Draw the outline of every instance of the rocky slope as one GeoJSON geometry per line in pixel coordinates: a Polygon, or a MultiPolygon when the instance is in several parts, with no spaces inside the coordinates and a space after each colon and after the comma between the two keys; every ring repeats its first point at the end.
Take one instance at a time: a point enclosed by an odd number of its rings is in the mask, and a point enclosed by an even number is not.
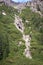
{"type": "Polygon", "coordinates": [[[34,4],[35,2],[36,4],[37,9],[41,11],[42,13],[43,11],[43,0],[32,0],[34,4]]]}
{"type": "Polygon", "coordinates": [[[5,6],[7,5],[4,5],[0,6],[0,51],[1,49],[0,54],[0,59],[1,57],[0,61],[0,65],[43,65],[43,17],[41,17],[38,13],[34,12],[28,7],[27,7],[20,12],[22,13],[18,13],[18,10],[15,9],[11,7],[5,6]],[[8,56],[7,54],[8,52],[8,56]]]}

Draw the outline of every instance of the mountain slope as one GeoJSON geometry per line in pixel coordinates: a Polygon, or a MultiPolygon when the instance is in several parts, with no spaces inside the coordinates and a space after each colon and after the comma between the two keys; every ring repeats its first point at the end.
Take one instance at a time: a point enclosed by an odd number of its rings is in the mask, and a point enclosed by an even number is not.
{"type": "MultiPolygon", "coordinates": [[[[4,44],[4,41],[6,45],[6,41],[8,44],[8,46],[7,51],[9,48],[9,52],[7,57],[6,58],[5,60],[6,53],[3,54],[3,58],[4,59],[0,60],[0,65],[43,65],[43,17],[42,17],[38,14],[34,13],[30,10],[31,9],[27,7],[26,9],[22,10],[21,14],[19,14],[17,10],[13,8],[5,6],[5,5],[1,6],[0,7],[0,34],[1,32],[0,36],[3,36],[1,37],[3,38],[0,37],[0,41],[2,38],[2,42],[3,40],[2,44],[4,44]],[[23,54],[24,51],[26,47],[25,44],[25,42],[22,38],[22,33],[18,30],[14,24],[15,20],[15,15],[16,14],[21,17],[19,18],[22,18],[22,22],[23,22],[25,28],[24,33],[24,34],[28,35],[29,34],[31,38],[31,45],[30,49],[32,57],[31,61],[30,59],[25,57],[23,54]],[[23,42],[22,43],[19,47],[19,42],[23,42]],[[3,12],[7,14],[5,15],[3,15],[3,12]],[[8,39],[8,43],[7,40],[7,39],[8,39]],[[7,38],[5,37],[7,36],[7,38]]],[[[3,48],[0,48],[2,52],[2,49],[6,48],[3,46],[2,47],[3,48]]],[[[5,51],[7,49],[3,50],[5,51]]],[[[1,45],[1,41],[0,43],[1,45]]]]}
{"type": "Polygon", "coordinates": [[[28,8],[24,9],[20,15],[22,17],[24,25],[25,25],[25,34],[30,34],[32,39],[31,40],[31,50],[33,58],[37,59],[38,60],[42,60],[43,54],[42,50],[43,52],[42,48],[43,50],[43,17],[42,17],[38,14],[33,12],[27,7],[28,8]],[[26,22],[27,19],[28,22],[26,22]],[[40,49],[40,50],[39,51],[39,49],[40,49]]]}

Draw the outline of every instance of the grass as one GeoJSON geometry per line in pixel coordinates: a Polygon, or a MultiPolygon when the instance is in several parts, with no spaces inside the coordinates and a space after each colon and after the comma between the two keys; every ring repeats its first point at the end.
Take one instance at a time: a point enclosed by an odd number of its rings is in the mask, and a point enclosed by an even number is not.
{"type": "Polygon", "coordinates": [[[39,29],[38,31],[35,25],[35,23],[33,26],[33,21],[37,22],[36,21],[38,22],[38,20],[35,21],[34,19],[35,18],[40,15],[35,13],[34,13],[28,8],[27,8],[24,10],[22,12],[20,16],[21,17],[22,17],[25,28],[24,32],[26,33],[24,34],[30,34],[31,30],[32,31],[31,36],[32,37],[30,50],[32,55],[32,58],[34,59],[30,60],[30,59],[25,57],[23,54],[25,47],[25,43],[23,39],[22,38],[22,33],[19,31],[17,29],[14,24],[14,14],[16,13],[18,14],[18,12],[13,9],[12,8],[13,12],[10,10],[12,9],[6,6],[2,6],[0,7],[0,11],[1,13],[4,8],[4,12],[5,11],[7,15],[5,16],[4,16],[0,13],[1,16],[0,21],[0,30],[4,32],[6,31],[8,35],[9,43],[10,52],[8,57],[6,59],[2,58],[4,59],[0,61],[0,65],[43,65],[43,46],[39,41],[37,38],[39,35],[40,37],[41,32],[40,34],[39,29]],[[22,45],[19,47],[18,45],[19,41],[22,41],[22,45]],[[27,23],[24,21],[27,20],[31,22],[27,23]],[[28,28],[31,27],[31,29],[28,28]],[[35,16],[36,17],[34,17],[34,16],[35,16]],[[14,12],[15,12],[15,13],[14,13],[14,12]]]}
{"type": "MultiPolygon", "coordinates": [[[[1,31],[5,32],[6,31],[8,35],[9,40],[9,44],[10,50],[9,57],[7,58],[11,58],[11,59],[16,56],[18,55],[19,57],[19,55],[22,56],[23,56],[23,52],[25,48],[25,45],[23,40],[22,39],[22,33],[19,32],[21,31],[18,31],[14,24],[14,16],[13,18],[15,10],[14,11],[14,12],[9,13],[9,9],[10,11],[9,7],[7,11],[6,8],[7,10],[6,6],[3,6],[0,8],[1,9],[0,12],[2,12],[3,8],[4,7],[4,11],[5,11],[7,15],[5,16],[0,13],[1,16],[0,23],[1,26],[0,27],[3,29],[0,29],[1,31]],[[18,46],[19,41],[22,41],[23,44],[19,47],[18,46]],[[12,16],[12,14],[13,14],[13,15],[12,16]]],[[[1,61],[0,64],[3,64],[1,61]]],[[[4,33],[3,32],[3,34],[4,34],[4,33]]],[[[5,60],[4,61],[5,63],[5,60]]],[[[9,59],[9,61],[10,61],[10,60],[9,59]]]]}
{"type": "MultiPolygon", "coordinates": [[[[32,39],[31,40],[31,46],[30,50],[33,58],[36,62],[39,61],[40,61],[41,64],[41,61],[43,65],[43,44],[42,40],[41,40],[43,35],[41,36],[39,35],[43,34],[43,32],[40,32],[39,27],[40,29],[41,22],[43,24],[42,18],[43,18],[43,16],[41,19],[41,16],[39,14],[32,12],[29,8],[25,8],[27,9],[24,9],[20,15],[22,17],[25,28],[24,32],[25,30],[25,34],[30,34],[32,39]],[[28,20],[30,22],[27,23],[24,21],[28,20]],[[31,27],[30,29],[28,28],[31,27]],[[33,33],[30,33],[31,32],[33,33]]],[[[42,30],[43,30],[43,29],[42,28],[42,30]]],[[[33,65],[34,65],[34,64],[33,63],[33,65]]],[[[37,63],[37,65],[38,65],[38,64],[37,63]]]]}

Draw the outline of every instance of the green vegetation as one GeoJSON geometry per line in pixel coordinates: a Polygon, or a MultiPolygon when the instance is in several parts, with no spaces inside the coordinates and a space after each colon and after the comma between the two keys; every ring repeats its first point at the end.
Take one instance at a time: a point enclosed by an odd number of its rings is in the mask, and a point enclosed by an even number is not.
{"type": "Polygon", "coordinates": [[[23,54],[25,48],[25,44],[23,43],[25,43],[22,38],[22,33],[19,33],[21,32],[17,30],[14,24],[14,14],[17,14],[18,16],[18,14],[17,10],[12,8],[13,7],[9,7],[4,5],[2,6],[0,6],[0,52],[2,52],[2,54],[0,54],[0,65],[43,65],[43,17],[42,17],[38,14],[31,11],[28,7],[22,11],[23,12],[19,15],[23,20],[24,25],[25,27],[25,31],[24,29],[25,33],[26,34],[30,34],[32,39],[31,42],[31,48],[30,49],[33,59],[29,60],[31,59],[25,57],[23,54]],[[2,11],[4,10],[5,11],[7,15],[6,16],[2,15],[2,11]],[[20,46],[18,46],[19,41],[22,41],[23,44],[20,46]],[[27,23],[24,21],[26,20],[30,21],[27,23]],[[32,28],[29,28],[30,27],[32,28]],[[31,32],[33,33],[30,33],[31,32]]]}
{"type": "MultiPolygon", "coordinates": [[[[32,56],[34,59],[35,61],[36,59],[36,62],[40,61],[40,63],[43,62],[43,17],[42,17],[38,14],[33,12],[27,7],[28,8],[24,9],[20,15],[22,17],[24,25],[25,25],[25,34],[30,34],[32,39],[31,42],[31,50],[30,50],[32,54],[32,56]],[[30,22],[27,23],[24,21],[28,20],[30,22]],[[28,28],[31,27],[30,29],[28,28]]],[[[37,65],[38,65],[38,64],[37,63],[37,65]]],[[[42,64],[41,63],[41,65],[42,65],[42,64]]]]}
{"type": "MultiPolygon", "coordinates": [[[[8,7],[4,5],[0,7],[0,58],[1,62],[0,60],[0,65],[3,65],[4,61],[6,64],[7,62],[5,62],[5,59],[7,57],[10,59],[9,61],[9,63],[11,59],[12,60],[13,57],[14,59],[17,55],[20,56],[18,55],[22,56],[23,54],[22,55],[23,51],[24,47],[25,49],[24,41],[22,39],[22,35],[16,28],[14,24],[14,17],[15,11],[17,15],[19,13],[14,9],[10,7],[8,7]],[[19,40],[20,41],[22,41],[23,45],[20,46],[22,47],[18,47],[19,40]],[[6,12],[6,16],[5,17],[2,13],[3,11],[6,12]],[[11,11],[12,9],[12,13],[11,11]],[[2,62],[3,62],[3,63],[2,64],[2,62]]],[[[11,64],[12,63],[10,63],[10,64],[11,64]]]]}
{"type": "Polygon", "coordinates": [[[6,31],[5,32],[3,26],[0,22],[0,60],[4,57],[5,59],[7,55],[8,57],[9,49],[9,44],[8,35],[6,31]]]}

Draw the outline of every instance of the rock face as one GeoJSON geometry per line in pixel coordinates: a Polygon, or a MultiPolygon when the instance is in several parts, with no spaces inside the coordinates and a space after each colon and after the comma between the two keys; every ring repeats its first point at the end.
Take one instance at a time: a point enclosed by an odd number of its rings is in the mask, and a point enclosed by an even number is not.
{"type": "Polygon", "coordinates": [[[1,3],[3,0],[0,0],[1,3]]]}
{"type": "Polygon", "coordinates": [[[43,0],[33,0],[31,1],[29,3],[29,0],[26,4],[26,6],[30,7],[32,10],[33,11],[37,11],[35,12],[39,11],[43,12],[43,0]]]}
{"type": "Polygon", "coordinates": [[[23,40],[25,41],[25,45],[26,47],[24,53],[23,53],[27,58],[32,59],[32,58],[30,50],[30,45],[31,37],[28,35],[24,35],[23,33],[23,40]]]}
{"type": "MultiPolygon", "coordinates": [[[[25,43],[26,48],[24,49],[23,56],[24,54],[27,58],[32,59],[31,53],[30,50],[30,43],[31,39],[30,35],[25,35],[24,32],[24,28],[25,28],[21,18],[15,14],[15,17],[14,24],[18,30],[22,33],[23,37],[22,39],[26,42],[25,43]]],[[[19,47],[22,43],[21,40],[18,44],[19,47]]]]}
{"type": "Polygon", "coordinates": [[[23,26],[22,20],[19,16],[15,15],[15,22],[14,23],[16,27],[19,31],[23,33],[24,29],[24,24],[23,26]]]}
{"type": "Polygon", "coordinates": [[[41,11],[43,12],[43,0],[33,0],[33,3],[36,3],[36,8],[37,6],[40,10],[41,11]]]}
{"type": "Polygon", "coordinates": [[[11,6],[16,8],[17,9],[21,12],[21,10],[25,8],[27,6],[31,8],[33,12],[34,11],[38,11],[36,10],[43,12],[43,0],[34,0],[22,3],[18,3],[14,2],[11,0],[0,0],[0,3],[3,2],[5,3],[5,5],[11,6]]]}
{"type": "Polygon", "coordinates": [[[8,5],[10,5],[11,0],[0,0],[0,3],[3,2],[8,5]]]}
{"type": "Polygon", "coordinates": [[[1,3],[3,0],[0,0],[1,3]]]}
{"type": "Polygon", "coordinates": [[[0,3],[3,2],[5,3],[5,5],[14,7],[14,5],[18,5],[19,3],[14,2],[11,0],[0,0],[0,3]]]}

